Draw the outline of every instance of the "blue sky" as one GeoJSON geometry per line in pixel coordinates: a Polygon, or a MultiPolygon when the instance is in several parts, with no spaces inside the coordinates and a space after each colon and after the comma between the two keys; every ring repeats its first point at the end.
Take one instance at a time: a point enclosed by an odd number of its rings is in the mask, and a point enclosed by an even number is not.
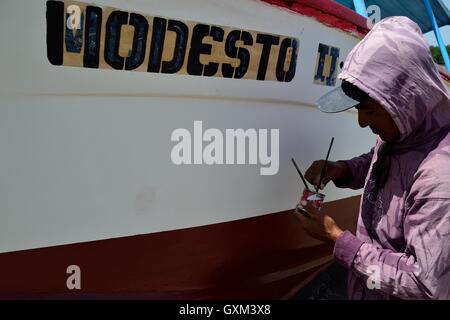
{"type": "MultiPolygon", "coordinates": [[[[440,27],[440,31],[443,38],[443,40],[446,45],[450,45],[450,26],[440,27]]],[[[437,42],[433,31],[426,33],[425,36],[425,37],[430,44],[433,45],[437,46],[437,42]]],[[[450,10],[450,0],[442,0],[442,1],[450,10]]]]}

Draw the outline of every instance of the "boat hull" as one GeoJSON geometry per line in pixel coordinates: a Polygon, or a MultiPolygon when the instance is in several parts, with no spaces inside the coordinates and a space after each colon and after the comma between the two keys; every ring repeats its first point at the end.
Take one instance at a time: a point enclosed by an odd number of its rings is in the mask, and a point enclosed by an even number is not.
{"type": "MultiPolygon", "coordinates": [[[[84,57],[73,58],[75,47],[59,46],[65,51],[61,66],[50,53],[59,34],[52,29],[66,26],[49,21],[46,1],[5,1],[0,12],[1,61],[0,90],[0,148],[2,153],[0,165],[0,294],[2,298],[52,297],[73,298],[275,298],[288,298],[331,261],[332,247],[313,240],[304,233],[292,213],[303,187],[290,161],[293,156],[304,171],[313,160],[324,157],[331,137],[336,137],[330,160],[345,159],[368,151],[377,138],[358,127],[356,113],[348,112],[333,116],[321,114],[313,104],[316,99],[339,84],[335,79],[340,63],[360,38],[353,33],[322,23],[314,18],[254,0],[128,1],[102,0],[90,5],[99,8],[114,8],[153,21],[158,17],[186,24],[191,35],[198,24],[229,33],[235,29],[252,35],[253,45],[243,46],[252,54],[247,78],[227,78],[222,66],[229,63],[224,54],[225,39],[209,54],[201,54],[201,64],[220,60],[222,73],[213,77],[194,75],[196,69],[182,68],[180,73],[147,72],[152,42],[148,41],[146,55],[140,70],[116,70],[106,58],[105,43],[100,45],[99,68],[84,67],[84,57]],[[278,132],[278,169],[270,175],[261,175],[262,163],[210,164],[176,164],[171,156],[177,143],[171,137],[179,129],[195,133],[195,126],[201,120],[204,131],[249,130],[278,132]],[[256,43],[258,36],[263,39],[278,39],[282,42],[266,53],[268,57],[267,78],[262,79],[260,69],[264,48],[256,43]],[[297,63],[278,64],[282,43],[293,46],[298,39],[297,63]],[[291,72],[289,77],[277,75],[277,69],[291,72]],[[297,67],[292,78],[292,64],[297,67]]],[[[355,225],[359,191],[338,189],[331,185],[324,190],[329,211],[350,230],[355,225]]],[[[65,33],[67,42],[78,36],[75,29],[65,33]]],[[[119,57],[128,58],[126,51],[119,48],[119,57]]],[[[114,9],[104,9],[105,17],[110,17],[114,9]]],[[[118,41],[126,50],[128,41],[118,41]]],[[[200,138],[200,146],[208,144],[200,138]]]]}

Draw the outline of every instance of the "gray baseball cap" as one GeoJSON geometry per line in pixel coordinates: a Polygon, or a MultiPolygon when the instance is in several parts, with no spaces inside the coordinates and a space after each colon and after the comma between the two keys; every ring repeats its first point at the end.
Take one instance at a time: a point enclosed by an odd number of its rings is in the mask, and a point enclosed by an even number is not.
{"type": "Polygon", "coordinates": [[[327,113],[335,113],[344,111],[356,106],[368,98],[369,96],[363,91],[356,86],[346,81],[342,81],[342,85],[338,87],[327,93],[317,100],[316,104],[321,111],[327,113]]]}

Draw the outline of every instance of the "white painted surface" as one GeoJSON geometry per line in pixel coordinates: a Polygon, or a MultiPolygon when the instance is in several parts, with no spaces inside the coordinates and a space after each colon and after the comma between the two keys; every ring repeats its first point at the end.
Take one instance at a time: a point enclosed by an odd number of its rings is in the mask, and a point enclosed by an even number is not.
{"type": "MultiPolygon", "coordinates": [[[[3,0],[0,12],[0,199],[0,252],[10,251],[163,231],[228,221],[294,208],[302,186],[290,160],[293,155],[304,172],[313,160],[325,157],[330,138],[336,136],[330,160],[345,159],[368,151],[376,139],[371,133],[358,127],[356,114],[351,112],[335,115],[322,114],[312,106],[313,101],[331,88],[312,84],[319,41],[340,48],[342,60],[358,40],[344,32],[326,27],[313,20],[253,0],[194,0],[186,1],[164,0],[94,1],[98,4],[151,15],[223,25],[299,38],[300,45],[296,76],[291,83],[254,81],[62,67],[51,66],[46,57],[46,40],[45,0],[3,0]],[[192,129],[194,120],[202,120],[205,128],[280,129],[280,172],[274,176],[260,176],[258,165],[175,166],[170,160],[170,152],[174,144],[170,139],[172,131],[178,128],[192,129]]],[[[358,193],[329,186],[325,190],[329,201],[358,193]]]]}

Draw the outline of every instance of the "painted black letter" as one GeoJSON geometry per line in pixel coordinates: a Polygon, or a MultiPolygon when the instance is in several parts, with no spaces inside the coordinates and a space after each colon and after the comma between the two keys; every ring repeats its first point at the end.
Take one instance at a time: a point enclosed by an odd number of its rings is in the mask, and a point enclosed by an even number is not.
{"type": "Polygon", "coordinates": [[[186,24],[180,21],[174,20],[169,20],[168,25],[168,30],[176,32],[176,41],[174,49],[174,55],[172,60],[167,62],[165,60],[162,64],[161,73],[176,73],[182,68],[186,51],[189,30],[186,24]]]}
{"type": "Polygon", "coordinates": [[[150,55],[148,68],[148,72],[153,72],[158,73],[160,72],[162,56],[165,38],[167,20],[159,17],[155,17],[153,21],[153,26],[152,39],[150,51],[150,55]]]}
{"type": "Polygon", "coordinates": [[[211,45],[202,43],[204,37],[209,36],[209,26],[202,24],[198,24],[193,28],[193,32],[191,42],[191,46],[188,59],[187,72],[191,75],[197,75],[199,76],[203,74],[203,64],[200,63],[199,59],[201,54],[211,54],[211,50],[212,46],[211,45]]]}
{"type": "MultiPolygon", "coordinates": [[[[234,78],[236,79],[240,79],[244,77],[248,69],[250,61],[250,53],[246,48],[240,47],[238,53],[238,57],[240,61],[240,65],[236,68],[234,78]]],[[[252,36],[249,32],[245,31],[243,31],[241,35],[241,40],[243,41],[244,45],[253,45],[253,40],[252,36]]]]}
{"type": "Polygon", "coordinates": [[[287,38],[282,41],[278,58],[276,70],[276,76],[278,81],[283,82],[290,82],[293,78],[295,76],[297,55],[297,49],[298,45],[296,39],[291,39],[287,38]],[[288,48],[292,48],[291,60],[289,65],[289,69],[286,73],[284,70],[284,66],[286,61],[288,48]]]}
{"type": "Polygon", "coordinates": [[[298,43],[297,39],[292,39],[292,45],[291,43],[292,48],[291,61],[289,69],[286,73],[285,80],[285,82],[291,82],[295,76],[297,63],[298,51],[298,43]]]}
{"type": "Polygon", "coordinates": [[[280,38],[277,36],[268,35],[264,34],[258,34],[257,37],[256,42],[264,45],[262,50],[260,62],[258,70],[257,80],[265,80],[266,73],[270,55],[272,45],[278,45],[279,43],[280,38]]]}
{"type": "Polygon", "coordinates": [[[66,21],[70,21],[72,18],[74,22],[79,24],[75,26],[74,25],[73,29],[68,27],[66,22],[65,41],[66,51],[73,53],[81,53],[82,48],[83,44],[84,19],[84,18],[84,14],[79,7],[79,12],[72,11],[72,13],[66,13],[66,21]]]}
{"type": "MultiPolygon", "coordinates": [[[[241,30],[232,30],[228,35],[225,44],[225,49],[224,47],[225,53],[226,55],[231,58],[237,58],[238,52],[238,50],[236,46],[236,42],[240,39],[241,34],[241,30]]],[[[234,69],[231,64],[224,63],[222,66],[222,73],[223,77],[228,78],[232,78],[234,74],[234,69]]]]}
{"type": "MultiPolygon", "coordinates": [[[[215,26],[211,26],[210,32],[210,36],[212,37],[214,41],[221,42],[223,41],[224,34],[224,30],[222,28],[215,26]]],[[[219,64],[217,63],[210,62],[204,68],[203,76],[213,76],[217,73],[219,64]]],[[[210,55],[211,51],[209,51],[210,55]]]]}
{"type": "Polygon", "coordinates": [[[113,11],[110,15],[107,21],[106,26],[105,52],[104,55],[105,60],[113,69],[123,70],[124,66],[124,58],[119,55],[120,38],[121,34],[121,29],[122,25],[126,25],[128,21],[128,13],[121,11],[113,11]]]}
{"type": "Polygon", "coordinates": [[[324,71],[325,57],[328,55],[329,51],[329,46],[325,45],[320,43],[319,46],[318,50],[319,54],[319,59],[317,69],[317,73],[314,78],[315,81],[320,80],[318,81],[323,82],[325,80],[325,76],[323,75],[324,71]]]}
{"type": "Polygon", "coordinates": [[[50,63],[54,65],[63,65],[63,50],[64,34],[65,22],[64,3],[59,1],[47,1],[47,9],[46,13],[47,25],[47,56],[50,63]]]}
{"type": "Polygon", "coordinates": [[[332,59],[330,67],[329,75],[326,80],[326,85],[331,86],[335,86],[336,79],[335,70],[336,72],[337,61],[339,57],[340,50],[338,48],[332,47],[331,46],[330,54],[332,58],[332,59]]]}
{"type": "Polygon", "coordinates": [[[133,45],[131,55],[126,59],[125,64],[125,70],[132,70],[137,68],[144,62],[147,41],[147,37],[149,26],[147,19],[143,16],[139,14],[131,13],[130,16],[130,20],[129,24],[135,27],[133,45]]]}
{"type": "Polygon", "coordinates": [[[84,56],[83,61],[84,67],[91,68],[99,68],[99,59],[100,43],[102,20],[102,9],[98,7],[90,6],[86,6],[86,30],[85,41],[84,56]]]}

